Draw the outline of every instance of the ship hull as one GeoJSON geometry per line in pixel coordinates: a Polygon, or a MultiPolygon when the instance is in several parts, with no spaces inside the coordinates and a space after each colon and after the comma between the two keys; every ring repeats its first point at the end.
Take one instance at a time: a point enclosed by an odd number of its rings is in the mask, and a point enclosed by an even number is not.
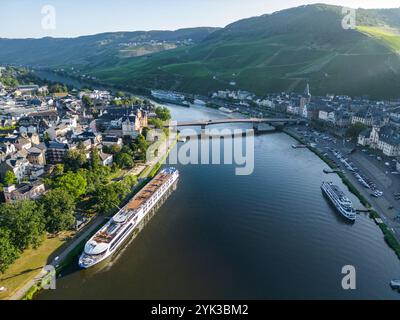
{"type": "Polygon", "coordinates": [[[127,241],[131,237],[135,230],[140,230],[139,226],[154,208],[167,192],[173,188],[177,181],[180,175],[176,174],[172,175],[170,180],[167,183],[167,187],[155,198],[153,203],[147,207],[147,209],[139,214],[139,215],[122,230],[118,236],[120,237],[117,244],[114,245],[105,252],[103,256],[92,259],[84,252],[81,256],[79,260],[79,264],[80,268],[84,269],[88,269],[100,264],[104,262],[113,256],[127,241]]]}
{"type": "Polygon", "coordinates": [[[342,217],[344,217],[347,221],[354,222],[355,222],[356,218],[356,215],[348,212],[339,205],[336,203],[335,199],[331,196],[330,192],[326,189],[326,186],[322,185],[321,188],[325,196],[334,207],[335,207],[336,211],[340,213],[342,217]]]}

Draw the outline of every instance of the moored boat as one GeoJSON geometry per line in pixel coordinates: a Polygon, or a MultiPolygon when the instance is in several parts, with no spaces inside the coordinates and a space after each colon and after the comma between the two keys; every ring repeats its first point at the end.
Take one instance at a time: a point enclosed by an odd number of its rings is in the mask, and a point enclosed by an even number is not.
{"type": "Polygon", "coordinates": [[[321,188],[324,193],[329,199],[336,208],[338,212],[342,214],[345,218],[351,221],[356,221],[356,212],[353,206],[351,201],[338,186],[335,185],[331,182],[323,182],[321,188]]]}
{"type": "Polygon", "coordinates": [[[103,227],[86,243],[84,250],[80,257],[79,262],[80,267],[87,269],[100,263],[114,254],[117,250],[139,225],[141,222],[156,205],[167,192],[172,187],[179,177],[179,171],[174,168],[167,168],[163,170],[153,179],[137,194],[103,227]]]}

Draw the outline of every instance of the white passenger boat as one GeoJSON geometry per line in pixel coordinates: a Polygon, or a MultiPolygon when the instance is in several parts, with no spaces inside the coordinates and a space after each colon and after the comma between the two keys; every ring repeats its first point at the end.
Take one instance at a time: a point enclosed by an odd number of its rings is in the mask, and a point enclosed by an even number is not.
{"type": "Polygon", "coordinates": [[[177,180],[179,176],[179,171],[174,168],[167,168],[163,170],[153,179],[135,196],[100,230],[86,243],[84,251],[80,257],[79,262],[80,267],[85,268],[89,268],[105,260],[117,251],[117,250],[132,233],[141,222],[174,184],[177,180]]]}

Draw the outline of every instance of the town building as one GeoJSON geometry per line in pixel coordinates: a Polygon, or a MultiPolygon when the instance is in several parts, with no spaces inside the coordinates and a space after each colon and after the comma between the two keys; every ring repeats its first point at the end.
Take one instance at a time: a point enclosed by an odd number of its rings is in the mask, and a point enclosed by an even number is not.
{"type": "Polygon", "coordinates": [[[391,126],[385,126],[381,127],[377,126],[373,126],[373,128],[369,131],[366,130],[361,133],[358,138],[358,143],[363,146],[369,146],[370,148],[380,150],[385,155],[389,157],[400,157],[400,133],[391,126]]]}
{"type": "Polygon", "coordinates": [[[27,159],[32,165],[36,165],[43,166],[46,164],[46,150],[45,146],[34,146],[27,150],[28,152],[27,159]]]}
{"type": "Polygon", "coordinates": [[[6,160],[0,164],[0,176],[3,181],[8,170],[9,171],[13,172],[18,182],[20,182],[27,176],[27,172],[29,167],[29,162],[26,158],[18,156],[17,156],[6,160]]]}
{"type": "Polygon", "coordinates": [[[54,141],[50,141],[47,148],[46,153],[46,162],[50,164],[53,164],[62,163],[65,156],[68,152],[68,151],[76,149],[76,145],[70,145],[69,143],[65,142],[54,141]]]}
{"type": "Polygon", "coordinates": [[[34,200],[38,198],[44,194],[46,190],[44,183],[40,182],[41,181],[37,181],[32,183],[24,183],[17,186],[13,185],[6,187],[4,187],[3,191],[6,204],[7,203],[16,201],[29,200],[34,200]]]}

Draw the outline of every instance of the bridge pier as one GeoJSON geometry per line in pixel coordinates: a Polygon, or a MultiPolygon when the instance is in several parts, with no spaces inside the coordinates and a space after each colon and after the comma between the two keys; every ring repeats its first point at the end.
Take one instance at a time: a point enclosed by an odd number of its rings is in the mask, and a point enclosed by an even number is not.
{"type": "Polygon", "coordinates": [[[206,134],[206,125],[201,125],[201,135],[203,138],[206,134]]]}
{"type": "Polygon", "coordinates": [[[253,129],[255,134],[258,134],[259,132],[259,124],[258,122],[254,122],[252,123],[253,129]]]}

